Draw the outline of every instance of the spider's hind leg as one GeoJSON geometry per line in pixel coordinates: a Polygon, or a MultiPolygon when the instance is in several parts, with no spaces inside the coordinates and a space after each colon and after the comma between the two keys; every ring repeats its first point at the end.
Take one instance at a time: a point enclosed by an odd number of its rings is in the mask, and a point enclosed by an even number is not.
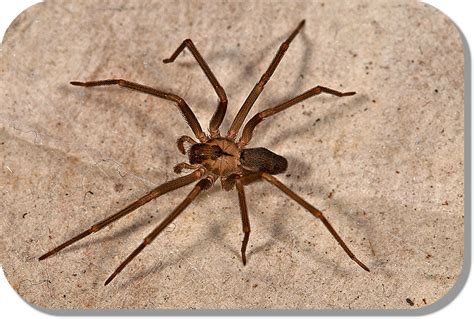
{"type": "Polygon", "coordinates": [[[220,136],[219,127],[222,122],[226,112],[228,100],[225,91],[219,83],[215,76],[208,65],[195,46],[191,39],[185,39],[182,43],[175,51],[170,58],[162,60],[165,63],[170,63],[174,62],[178,55],[187,47],[194,57],[200,66],[213,87],[215,91],[218,96],[219,100],[218,106],[215,112],[210,121],[209,130],[213,138],[220,136]]]}
{"type": "Polygon", "coordinates": [[[320,220],[336,240],[350,258],[356,263],[363,269],[368,272],[370,272],[369,268],[358,259],[354,254],[348,247],[343,240],[325,217],[322,212],[307,202],[273,176],[266,173],[262,173],[261,176],[262,178],[278,188],[284,193],[300,205],[307,210],[314,216],[320,220]]]}
{"type": "Polygon", "coordinates": [[[156,187],[146,194],[115,214],[111,215],[100,221],[81,233],[63,243],[39,257],[39,261],[45,259],[55,254],[74,243],[102,229],[108,225],[132,212],[154,199],[162,195],[187,185],[201,178],[203,174],[203,170],[197,170],[192,173],[167,182],[156,187]]]}
{"type": "Polygon", "coordinates": [[[165,219],[150,233],[145,237],[140,245],[124,260],[122,262],[108,278],[103,285],[108,285],[127,265],[129,263],[147,246],[152,243],[157,236],[176,218],[181,214],[184,210],[201,192],[201,191],[206,190],[212,186],[214,182],[213,176],[208,176],[197,183],[193,189],[187,196],[165,219]]]}

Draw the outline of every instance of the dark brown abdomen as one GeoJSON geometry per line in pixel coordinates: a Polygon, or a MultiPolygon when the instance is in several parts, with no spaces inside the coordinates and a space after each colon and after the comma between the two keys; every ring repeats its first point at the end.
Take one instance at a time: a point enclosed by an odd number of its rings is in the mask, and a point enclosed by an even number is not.
{"type": "Polygon", "coordinates": [[[287,160],[283,157],[270,151],[270,150],[263,148],[252,148],[248,149],[244,149],[241,153],[240,158],[241,165],[245,168],[251,171],[260,172],[265,172],[273,175],[283,173],[287,168],[288,164],[287,160]]]}

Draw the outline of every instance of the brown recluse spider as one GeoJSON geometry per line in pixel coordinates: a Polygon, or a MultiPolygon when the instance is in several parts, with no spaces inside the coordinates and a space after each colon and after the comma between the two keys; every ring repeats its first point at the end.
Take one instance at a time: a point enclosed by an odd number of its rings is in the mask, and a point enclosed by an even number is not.
{"type": "Polygon", "coordinates": [[[340,97],[354,95],[356,92],[341,92],[322,86],[317,86],[285,102],[256,114],[245,125],[240,139],[236,142],[236,136],[250,110],[280,62],[292,41],[305,24],[304,19],[280,47],[268,68],[249,94],[232,123],[225,137],[220,136],[219,127],[223,120],[227,106],[226,93],[191,40],[187,38],[164,63],[172,63],[185,48],[190,50],[212,85],[219,99],[217,109],[211,119],[209,126],[210,137],[204,133],[198,121],[186,102],[179,96],[122,79],[112,79],[84,82],[69,82],[73,85],[87,87],[117,85],[175,102],[199,142],[186,135],[179,138],[176,145],[182,154],[188,154],[189,162],[178,163],[173,169],[178,174],[184,169],[195,170],[191,173],[167,182],[153,189],[145,195],[118,212],[100,221],[81,233],[41,256],[39,260],[46,259],[79,240],[98,231],[111,223],[123,217],[150,201],[162,195],[197,181],[194,187],[184,200],[150,233],[146,236],[141,244],[127,257],[109,277],[103,285],[108,284],[149,244],[204,190],[209,189],[219,177],[223,189],[229,191],[235,187],[238,195],[244,236],[241,247],[242,263],[246,264],[246,248],[249,240],[250,226],[244,190],[246,185],[259,180],[264,180],[275,186],[307,210],[322,222],[350,258],[365,270],[370,271],[351,251],[320,210],[315,208],[273,176],[284,172],[287,167],[287,159],[264,148],[246,148],[257,125],[265,119],[282,111],[310,97],[323,93],[340,97]],[[191,146],[185,149],[185,143],[191,146]]]}

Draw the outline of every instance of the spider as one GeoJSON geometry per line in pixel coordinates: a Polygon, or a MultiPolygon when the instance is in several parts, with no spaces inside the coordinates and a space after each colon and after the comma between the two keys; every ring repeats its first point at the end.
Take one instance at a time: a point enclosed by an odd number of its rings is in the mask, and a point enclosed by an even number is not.
{"type": "Polygon", "coordinates": [[[185,39],[168,59],[164,59],[163,63],[172,63],[186,47],[197,61],[213,87],[219,99],[217,108],[210,121],[208,135],[204,133],[196,117],[184,99],[174,94],[161,91],[147,86],[121,79],[112,79],[84,82],[71,81],[72,85],[86,87],[116,85],[155,96],[167,100],[175,102],[198,141],[187,135],[181,136],[177,141],[178,150],[183,154],[188,156],[189,162],[183,162],[176,165],[173,170],[178,174],[185,170],[194,170],[190,173],[162,184],[116,213],[98,222],[83,232],[65,242],[41,256],[38,260],[44,260],[79,240],[102,229],[157,197],[195,182],[195,186],[180,204],[151,232],[147,235],[139,246],[120,264],[104,283],[108,284],[147,246],[172,222],[173,222],[200,193],[210,188],[220,177],[222,189],[229,191],[235,188],[237,191],[244,235],[241,248],[242,263],[246,265],[246,250],[251,231],[244,189],[246,185],[260,180],[264,180],[275,186],[321,221],[350,258],[366,271],[370,271],[351,251],[320,210],[314,207],[273,176],[282,173],[287,169],[288,164],[285,158],[265,148],[245,148],[251,139],[256,126],[265,119],[282,111],[310,97],[324,93],[339,97],[355,95],[355,92],[341,92],[322,86],[317,86],[285,102],[256,114],[245,124],[240,139],[236,140],[236,136],[250,110],[282,59],[290,44],[306,23],[302,20],[286,41],[282,43],[268,68],[249,94],[232,123],[225,137],[221,135],[219,129],[227,109],[227,99],[226,94],[191,39],[185,39]]]}

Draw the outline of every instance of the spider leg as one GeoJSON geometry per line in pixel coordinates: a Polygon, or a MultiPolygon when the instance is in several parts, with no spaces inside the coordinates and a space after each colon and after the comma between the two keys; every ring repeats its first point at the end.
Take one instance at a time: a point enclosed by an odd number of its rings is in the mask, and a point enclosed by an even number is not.
{"type": "Polygon", "coordinates": [[[153,231],[146,236],[141,244],[124,260],[108,278],[103,285],[108,285],[126,266],[132,260],[148,245],[177,217],[178,217],[183,210],[197,197],[202,190],[205,190],[212,186],[212,180],[208,178],[200,180],[193,189],[181,203],[159,224],[153,231]]]}
{"type": "Polygon", "coordinates": [[[123,217],[152,200],[164,194],[187,185],[201,178],[203,171],[201,170],[197,170],[192,173],[187,175],[165,183],[155,188],[145,195],[118,212],[102,220],[95,224],[87,230],[72,238],[48,252],[41,256],[39,260],[45,259],[57,253],[63,249],[91,234],[96,232],[113,222],[123,217]]]}
{"type": "Polygon", "coordinates": [[[329,222],[324,216],[323,213],[308,203],[290,189],[283,184],[277,179],[273,176],[269,174],[265,173],[261,173],[261,177],[278,188],[287,195],[307,210],[313,215],[321,220],[326,227],[333,236],[344,250],[348,256],[362,268],[368,272],[370,272],[369,268],[362,263],[352,252],[347,246],[329,222]]]}
{"type": "Polygon", "coordinates": [[[304,100],[316,95],[323,93],[334,95],[340,97],[353,95],[357,92],[342,92],[336,91],[332,89],[320,86],[316,86],[300,95],[293,98],[274,107],[270,108],[258,113],[249,120],[245,126],[243,130],[242,135],[239,141],[239,147],[241,148],[248,144],[252,137],[253,132],[256,126],[266,118],[278,113],[304,100]]]}
{"type": "Polygon", "coordinates": [[[268,81],[274,72],[278,65],[282,59],[290,44],[295,37],[303,26],[304,26],[305,20],[302,20],[297,27],[285,42],[282,43],[274,58],[265,73],[264,73],[247,98],[234,119],[227,133],[227,138],[234,139],[238,132],[245,119],[251,108],[260,94],[263,90],[265,85],[268,81]]]}
{"type": "Polygon", "coordinates": [[[73,81],[69,83],[75,86],[90,87],[112,85],[117,85],[128,88],[132,90],[138,91],[162,98],[176,103],[180,111],[196,137],[203,143],[207,141],[207,138],[202,129],[195,115],[186,102],[180,97],[174,94],[170,93],[166,93],[153,88],[136,83],[121,79],[109,79],[105,80],[83,82],[73,81]]]}
{"type": "Polygon", "coordinates": [[[236,178],[235,183],[238,194],[240,210],[241,212],[242,223],[244,236],[242,243],[241,251],[242,261],[245,267],[246,264],[246,254],[245,254],[248,242],[251,229],[250,228],[250,223],[248,213],[245,196],[244,187],[242,182],[240,178],[236,178]]]}
{"type": "Polygon", "coordinates": [[[219,83],[210,68],[201,55],[195,46],[191,39],[185,39],[182,43],[175,51],[170,58],[162,60],[165,63],[172,63],[177,57],[184,49],[186,47],[190,50],[193,55],[209,80],[211,84],[214,88],[219,99],[219,103],[217,108],[215,112],[210,121],[209,130],[212,138],[220,136],[219,127],[221,124],[225,115],[228,103],[225,91],[219,83]]]}

